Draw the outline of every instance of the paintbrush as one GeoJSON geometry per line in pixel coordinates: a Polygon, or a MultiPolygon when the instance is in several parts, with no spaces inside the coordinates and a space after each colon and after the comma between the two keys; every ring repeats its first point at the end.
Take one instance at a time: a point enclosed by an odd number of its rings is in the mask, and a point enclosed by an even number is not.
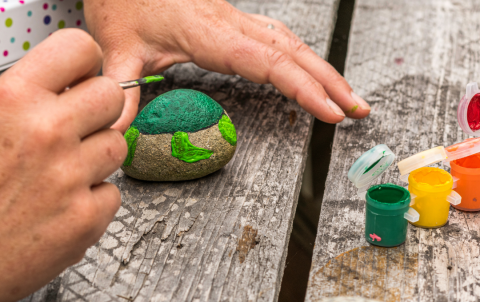
{"type": "Polygon", "coordinates": [[[146,84],[158,82],[162,81],[164,78],[163,76],[159,75],[155,75],[151,76],[148,76],[140,79],[129,81],[124,82],[120,82],[119,84],[123,89],[127,89],[139,86],[146,84]]]}

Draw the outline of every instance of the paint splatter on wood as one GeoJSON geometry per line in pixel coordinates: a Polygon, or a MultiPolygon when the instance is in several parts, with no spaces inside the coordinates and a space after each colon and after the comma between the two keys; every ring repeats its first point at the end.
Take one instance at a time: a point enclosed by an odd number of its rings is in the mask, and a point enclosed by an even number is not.
{"type": "Polygon", "coordinates": [[[322,297],[351,296],[361,296],[366,298],[377,299],[383,301],[400,301],[403,293],[404,299],[409,293],[418,291],[412,283],[406,283],[403,285],[399,277],[405,273],[411,278],[416,278],[415,275],[418,269],[418,254],[412,255],[405,250],[405,246],[393,248],[386,248],[371,246],[367,246],[353,249],[339,255],[330,261],[313,275],[311,280],[311,284],[315,284],[315,291],[322,297]]]}
{"type": "Polygon", "coordinates": [[[238,243],[236,251],[238,251],[239,255],[240,263],[244,262],[249,251],[255,247],[258,242],[256,238],[258,233],[258,231],[254,229],[253,228],[252,226],[248,225],[246,226],[245,226],[242,233],[242,237],[238,240],[238,243]]]}

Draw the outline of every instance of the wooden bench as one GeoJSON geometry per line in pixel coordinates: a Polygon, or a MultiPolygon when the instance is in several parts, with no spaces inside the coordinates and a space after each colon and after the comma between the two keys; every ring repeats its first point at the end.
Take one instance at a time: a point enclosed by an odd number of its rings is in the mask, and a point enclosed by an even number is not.
{"type": "MultiPolygon", "coordinates": [[[[236,155],[225,168],[207,177],[190,182],[161,183],[143,182],[127,177],[119,170],[107,180],[119,186],[122,193],[122,207],[98,244],[90,248],[81,262],[69,268],[51,283],[23,301],[26,301],[238,301],[274,301],[278,298],[292,224],[300,188],[313,121],[312,117],[300,108],[296,102],[285,98],[272,85],[256,85],[237,76],[226,76],[199,69],[190,63],[173,67],[165,73],[166,81],[150,86],[142,94],[141,107],[161,93],[178,88],[196,89],[206,93],[219,102],[228,112],[237,128],[238,140],[236,155]]],[[[264,14],[283,21],[322,57],[327,56],[336,15],[338,0],[308,0],[299,1],[277,0],[238,0],[231,2],[243,11],[264,14]]]]}
{"type": "Polygon", "coordinates": [[[457,124],[456,111],[458,102],[464,93],[467,82],[480,80],[479,68],[480,8],[478,1],[434,0],[419,1],[357,0],[351,29],[345,76],[356,92],[373,105],[370,117],[359,121],[347,120],[337,126],[315,247],[306,300],[318,301],[325,297],[346,296],[359,296],[385,301],[480,301],[480,213],[461,212],[451,208],[449,222],[445,227],[437,229],[423,229],[409,226],[406,244],[389,249],[370,246],[364,239],[365,202],[356,197],[356,190],[347,177],[348,169],[362,153],[378,144],[386,144],[397,154],[397,161],[378,182],[406,185],[400,181],[396,163],[416,153],[439,145],[448,146],[467,138],[457,124]]]}

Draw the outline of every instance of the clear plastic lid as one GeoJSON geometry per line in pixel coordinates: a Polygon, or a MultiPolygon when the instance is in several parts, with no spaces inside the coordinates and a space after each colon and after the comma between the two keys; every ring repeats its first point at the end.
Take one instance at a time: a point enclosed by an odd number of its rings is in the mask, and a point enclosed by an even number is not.
{"type": "Polygon", "coordinates": [[[377,178],[387,169],[391,166],[395,159],[394,153],[386,145],[382,144],[376,146],[363,154],[352,166],[349,171],[348,176],[349,180],[359,189],[359,193],[366,191],[371,183],[377,178]]]}
{"type": "Polygon", "coordinates": [[[408,176],[411,172],[420,168],[424,167],[440,162],[444,160],[448,157],[444,147],[440,146],[426,151],[421,152],[406,159],[401,161],[397,164],[400,172],[401,176],[400,178],[404,181],[408,181],[408,176]]]}
{"type": "Polygon", "coordinates": [[[470,138],[460,143],[450,146],[446,148],[446,152],[448,157],[445,161],[448,162],[467,157],[480,152],[480,138],[470,138]]]}
{"type": "Polygon", "coordinates": [[[466,93],[461,100],[458,106],[457,112],[457,116],[458,122],[463,131],[468,134],[474,136],[480,136],[480,90],[476,82],[468,84],[466,88],[466,93]]]}

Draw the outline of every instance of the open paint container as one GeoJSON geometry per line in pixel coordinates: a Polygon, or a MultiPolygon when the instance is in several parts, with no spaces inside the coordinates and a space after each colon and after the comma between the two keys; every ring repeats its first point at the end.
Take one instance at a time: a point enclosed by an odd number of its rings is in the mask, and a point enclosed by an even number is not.
{"type": "Polygon", "coordinates": [[[453,206],[458,209],[466,211],[480,211],[480,138],[471,138],[463,142],[446,148],[447,152],[452,155],[448,156],[446,161],[450,164],[452,176],[458,180],[455,190],[462,198],[461,203],[453,206]]]}
{"type": "MultiPolygon", "coordinates": [[[[449,157],[444,161],[450,164],[451,170],[451,174],[458,179],[457,185],[455,191],[461,195],[462,199],[461,203],[453,207],[466,211],[480,211],[480,138],[472,138],[446,148],[449,157]]],[[[480,136],[480,90],[477,83],[469,83],[466,88],[466,93],[461,100],[458,107],[457,114],[458,123],[464,132],[468,134],[476,137],[480,136]]]]}
{"type": "Polygon", "coordinates": [[[404,188],[400,186],[392,184],[383,184],[370,187],[371,183],[389,168],[395,159],[395,155],[386,145],[382,144],[375,147],[366,152],[354,163],[349,171],[348,176],[349,180],[358,188],[358,195],[366,201],[365,238],[369,243],[379,246],[388,247],[392,247],[402,244],[406,239],[408,224],[407,220],[413,223],[419,220],[419,216],[418,212],[409,207],[411,200],[410,193],[404,188]]]}
{"type": "Polygon", "coordinates": [[[426,167],[442,161],[448,158],[448,153],[443,146],[421,152],[398,163],[398,167],[400,171],[401,179],[409,183],[408,189],[411,194],[411,202],[410,206],[420,214],[420,219],[416,222],[412,222],[413,225],[424,228],[435,228],[440,227],[446,224],[448,219],[450,204],[455,205],[460,204],[462,198],[458,193],[453,190],[457,183],[458,179],[454,179],[451,174],[442,169],[438,168],[426,167]]]}

